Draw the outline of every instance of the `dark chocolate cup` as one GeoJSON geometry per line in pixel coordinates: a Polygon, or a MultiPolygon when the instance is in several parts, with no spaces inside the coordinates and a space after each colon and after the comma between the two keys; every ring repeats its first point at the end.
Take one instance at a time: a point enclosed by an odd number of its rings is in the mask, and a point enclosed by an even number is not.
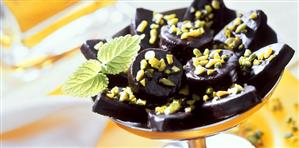
{"type": "Polygon", "coordinates": [[[147,119],[147,114],[145,110],[145,106],[136,105],[127,103],[128,102],[121,102],[117,100],[110,99],[104,94],[99,94],[96,99],[95,103],[93,107],[93,112],[95,112],[102,115],[125,121],[135,122],[146,123],[147,119]]]}

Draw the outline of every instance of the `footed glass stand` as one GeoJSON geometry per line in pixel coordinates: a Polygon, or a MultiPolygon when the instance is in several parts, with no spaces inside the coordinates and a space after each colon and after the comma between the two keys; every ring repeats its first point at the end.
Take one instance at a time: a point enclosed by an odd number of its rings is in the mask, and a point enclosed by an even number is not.
{"type": "MultiPolygon", "coordinates": [[[[147,128],[136,127],[131,124],[117,120],[113,120],[118,126],[131,133],[137,135],[147,138],[161,140],[176,140],[179,142],[173,142],[166,145],[163,147],[170,148],[188,147],[191,148],[204,148],[208,146],[206,142],[206,137],[212,136],[214,135],[218,136],[217,134],[221,135],[219,133],[234,127],[238,125],[243,121],[248,118],[266,104],[272,94],[280,79],[282,75],[282,73],[273,78],[270,82],[265,84],[263,88],[260,88],[260,90],[265,92],[261,102],[252,108],[242,113],[233,116],[227,119],[211,124],[191,129],[179,131],[167,132],[161,132],[153,131],[147,128]]],[[[234,140],[237,138],[230,138],[223,136],[226,141],[234,140]]],[[[215,143],[221,142],[221,137],[220,140],[216,140],[215,143]]],[[[246,140],[239,137],[238,141],[242,140],[246,140]]],[[[237,144],[237,142],[230,141],[232,143],[237,144]]],[[[247,146],[250,146],[249,142],[247,146]]],[[[229,133],[225,135],[230,135],[229,133]]],[[[238,145],[234,145],[234,147],[236,146],[238,145]]]]}

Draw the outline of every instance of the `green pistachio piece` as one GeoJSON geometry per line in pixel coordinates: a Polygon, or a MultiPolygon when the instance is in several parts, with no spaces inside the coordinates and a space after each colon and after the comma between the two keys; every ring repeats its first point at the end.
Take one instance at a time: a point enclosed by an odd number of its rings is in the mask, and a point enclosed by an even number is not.
{"type": "Polygon", "coordinates": [[[143,79],[144,75],[144,69],[143,71],[142,69],[138,71],[136,75],[136,80],[139,81],[142,79],[143,79]]]}
{"type": "Polygon", "coordinates": [[[208,56],[210,54],[210,50],[207,48],[205,49],[203,54],[208,56]]]}
{"type": "Polygon", "coordinates": [[[144,31],[146,28],[148,24],[149,23],[145,20],[143,20],[138,26],[136,30],[139,32],[144,32],[144,31]]]}
{"type": "Polygon", "coordinates": [[[151,58],[151,60],[150,58],[148,62],[151,66],[152,67],[156,69],[159,69],[160,65],[160,61],[156,58],[151,58]]]}
{"type": "Polygon", "coordinates": [[[124,101],[129,101],[129,94],[127,92],[123,91],[121,93],[120,91],[120,96],[119,100],[123,102],[124,101]]]}
{"type": "Polygon", "coordinates": [[[270,61],[272,61],[275,56],[276,55],[272,55],[267,59],[270,61]]]}
{"type": "Polygon", "coordinates": [[[142,106],[146,105],[146,100],[137,99],[136,104],[139,105],[144,105],[142,106]]]}
{"type": "Polygon", "coordinates": [[[172,18],[174,19],[170,19],[167,23],[170,25],[174,25],[178,23],[179,19],[177,18],[172,18]]]}
{"type": "Polygon", "coordinates": [[[155,58],[155,52],[153,51],[147,51],[145,54],[145,59],[148,60],[154,58],[155,58]]]}
{"type": "Polygon", "coordinates": [[[229,59],[229,55],[223,54],[221,57],[221,59],[225,61],[229,59]]]}
{"type": "Polygon", "coordinates": [[[217,0],[213,0],[211,4],[214,9],[216,10],[220,9],[220,2],[217,0]]]}
{"type": "Polygon", "coordinates": [[[239,17],[237,17],[233,22],[234,25],[237,26],[241,24],[242,22],[241,18],[239,17]]]}
{"type": "Polygon", "coordinates": [[[216,71],[213,69],[208,69],[207,71],[207,75],[211,75],[215,73],[216,71]]]}
{"type": "Polygon", "coordinates": [[[105,44],[102,42],[97,43],[94,47],[94,49],[98,50],[105,44]]]}
{"type": "Polygon", "coordinates": [[[194,57],[198,57],[202,56],[202,54],[199,49],[195,48],[193,51],[193,54],[196,56],[194,57]]]}
{"type": "Polygon", "coordinates": [[[200,19],[202,15],[202,12],[198,10],[195,12],[195,15],[196,19],[200,19]]]}
{"type": "Polygon", "coordinates": [[[244,54],[245,57],[249,57],[251,54],[252,53],[251,50],[247,49],[246,49],[244,53],[244,54]]]}
{"type": "Polygon", "coordinates": [[[156,114],[159,114],[157,115],[162,114],[164,113],[166,108],[168,107],[166,106],[163,106],[159,107],[155,107],[155,110],[156,114]]]}
{"type": "Polygon", "coordinates": [[[163,71],[164,71],[166,67],[166,63],[165,63],[164,59],[160,59],[159,63],[160,61],[159,65],[160,65],[158,69],[158,71],[162,72],[163,71]]]}
{"type": "Polygon", "coordinates": [[[237,27],[235,32],[238,33],[240,33],[246,30],[247,25],[244,23],[241,24],[237,27]]]}
{"type": "Polygon", "coordinates": [[[180,70],[182,69],[180,69],[176,66],[174,66],[170,69],[175,73],[182,71],[180,70]]]}
{"type": "Polygon", "coordinates": [[[197,20],[195,22],[195,27],[198,28],[200,27],[204,27],[206,22],[205,21],[197,20]]]}
{"type": "Polygon", "coordinates": [[[213,9],[212,8],[210,5],[205,5],[204,7],[207,13],[207,14],[211,13],[213,9]]]}
{"type": "Polygon", "coordinates": [[[164,113],[167,115],[171,114],[178,111],[181,107],[181,105],[180,101],[176,100],[173,100],[171,104],[165,109],[164,113]]]}
{"type": "Polygon", "coordinates": [[[155,43],[157,39],[158,31],[155,29],[151,29],[150,33],[150,37],[149,42],[150,44],[154,44],[155,43]]]}
{"type": "Polygon", "coordinates": [[[181,36],[181,39],[187,39],[189,34],[188,32],[184,32],[181,36]]]}
{"type": "Polygon", "coordinates": [[[269,58],[272,53],[273,53],[273,49],[271,48],[269,48],[269,50],[268,48],[264,54],[264,59],[265,59],[269,58]]]}
{"type": "Polygon", "coordinates": [[[171,74],[172,73],[171,70],[167,69],[163,72],[166,74],[171,74]]]}
{"type": "Polygon", "coordinates": [[[113,99],[115,95],[112,93],[107,93],[106,96],[111,99],[113,99]]]}
{"type": "Polygon", "coordinates": [[[158,29],[159,27],[159,25],[157,24],[151,24],[150,27],[152,29],[158,29]]]}
{"type": "Polygon", "coordinates": [[[206,72],[206,69],[205,68],[201,66],[197,66],[194,71],[194,74],[199,75],[204,74],[202,73],[206,72]]]}
{"type": "Polygon", "coordinates": [[[147,61],[144,59],[140,61],[140,69],[144,70],[147,66],[148,62],[147,64],[147,61]]]}
{"type": "Polygon", "coordinates": [[[205,32],[203,28],[201,26],[201,28],[193,30],[188,33],[188,36],[193,37],[198,37],[204,34],[204,32],[205,32]]]}
{"type": "Polygon", "coordinates": [[[146,86],[146,82],[145,79],[142,79],[140,82],[141,85],[145,87],[146,86]]]}
{"type": "Polygon", "coordinates": [[[256,59],[253,61],[253,65],[260,65],[261,61],[260,63],[260,60],[256,59]]]}
{"type": "Polygon", "coordinates": [[[111,91],[112,93],[117,95],[119,92],[119,88],[116,86],[112,88],[111,91]]]}
{"type": "Polygon", "coordinates": [[[162,78],[159,80],[159,84],[160,83],[166,86],[171,86],[172,87],[176,86],[175,83],[170,80],[166,78],[162,78]]]}
{"type": "Polygon", "coordinates": [[[173,55],[171,54],[166,54],[166,58],[167,62],[169,65],[173,64],[173,55]]]}
{"type": "Polygon", "coordinates": [[[212,87],[208,87],[206,90],[206,94],[208,94],[208,95],[212,94],[214,90],[213,89],[212,87]]]}
{"type": "Polygon", "coordinates": [[[226,96],[230,94],[226,91],[217,91],[216,94],[216,96],[220,98],[226,96]]]}
{"type": "Polygon", "coordinates": [[[256,19],[257,17],[257,13],[255,11],[251,13],[249,17],[251,19],[256,19]]]}
{"type": "Polygon", "coordinates": [[[223,65],[219,62],[215,63],[214,67],[217,68],[221,68],[222,66],[223,65]]]}
{"type": "Polygon", "coordinates": [[[209,96],[208,95],[204,95],[203,97],[203,101],[207,102],[205,101],[209,100],[209,96]]]}

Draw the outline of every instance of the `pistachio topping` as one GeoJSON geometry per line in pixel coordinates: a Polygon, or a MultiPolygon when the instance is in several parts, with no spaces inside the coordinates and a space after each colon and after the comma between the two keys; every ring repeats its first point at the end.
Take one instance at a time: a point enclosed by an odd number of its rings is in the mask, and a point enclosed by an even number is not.
{"type": "Polygon", "coordinates": [[[264,57],[265,59],[269,58],[273,51],[273,49],[272,48],[268,48],[268,50],[266,50],[265,54],[264,52],[264,57]]]}
{"type": "Polygon", "coordinates": [[[148,25],[148,22],[145,20],[143,20],[138,26],[136,30],[139,32],[144,32],[144,31],[148,25]]]}
{"type": "Polygon", "coordinates": [[[215,73],[216,71],[213,69],[208,69],[207,71],[207,75],[211,75],[215,73]]]}
{"type": "Polygon", "coordinates": [[[200,75],[206,72],[206,69],[205,68],[201,66],[197,66],[194,71],[195,76],[196,75],[200,75]]]}
{"type": "Polygon", "coordinates": [[[229,92],[225,91],[217,91],[216,94],[216,96],[220,98],[225,96],[229,95],[229,92]]]}
{"type": "Polygon", "coordinates": [[[211,13],[213,9],[212,8],[210,5],[205,5],[204,7],[207,13],[207,14],[211,13]]]}
{"type": "Polygon", "coordinates": [[[198,11],[195,12],[195,17],[198,19],[200,19],[202,15],[202,12],[198,10],[198,11]]]}
{"type": "Polygon", "coordinates": [[[211,4],[213,8],[217,10],[220,9],[220,2],[217,0],[213,0],[211,4]]]}
{"type": "Polygon", "coordinates": [[[160,59],[159,64],[158,72],[159,71],[161,72],[164,71],[167,65],[166,64],[164,60],[165,59],[160,59]]]}
{"type": "Polygon", "coordinates": [[[147,61],[144,59],[140,61],[140,69],[144,70],[147,66],[148,62],[147,64],[147,61]]]}
{"type": "Polygon", "coordinates": [[[151,67],[156,68],[154,69],[159,69],[160,67],[160,62],[157,58],[153,57],[155,58],[148,59],[150,60],[148,61],[151,67]]]}
{"type": "Polygon", "coordinates": [[[175,83],[170,80],[166,78],[161,78],[159,81],[159,83],[163,84],[163,85],[172,87],[176,86],[175,83]]]}
{"type": "Polygon", "coordinates": [[[206,103],[207,100],[209,100],[209,96],[208,95],[204,95],[203,98],[203,99],[206,103]]]}
{"type": "Polygon", "coordinates": [[[145,59],[148,60],[155,57],[155,52],[153,51],[147,51],[145,54],[145,59]]]}
{"type": "Polygon", "coordinates": [[[257,13],[255,11],[251,13],[249,17],[251,19],[256,19],[257,17],[257,13]]]}
{"type": "Polygon", "coordinates": [[[229,95],[235,95],[240,93],[245,90],[244,89],[241,85],[237,84],[234,84],[226,90],[222,90],[214,91],[215,90],[211,87],[209,87],[207,88],[205,93],[202,98],[204,102],[205,101],[206,101],[210,99],[210,98],[214,98],[212,99],[215,100],[225,97],[229,95]]]}
{"type": "Polygon", "coordinates": [[[164,111],[165,114],[168,115],[178,111],[181,107],[181,105],[180,101],[176,100],[173,100],[171,104],[168,106],[167,107],[164,111]]]}
{"type": "Polygon", "coordinates": [[[145,87],[146,85],[146,80],[144,79],[143,78],[140,82],[141,85],[145,87]]]}
{"type": "Polygon", "coordinates": [[[157,39],[158,31],[155,29],[151,29],[150,33],[150,37],[149,42],[150,44],[154,44],[155,43],[157,39]]]}
{"type": "Polygon", "coordinates": [[[159,27],[159,25],[157,24],[151,24],[150,27],[152,29],[158,29],[159,27]]]}
{"type": "Polygon", "coordinates": [[[169,65],[173,64],[173,55],[171,54],[167,54],[166,57],[167,62],[169,65]]]}
{"type": "Polygon", "coordinates": [[[182,71],[176,66],[174,66],[170,69],[175,73],[182,71]]]}
{"type": "Polygon", "coordinates": [[[237,26],[239,27],[237,27],[235,32],[237,33],[246,32],[247,25],[244,23],[241,24],[237,26]]]}
{"type": "Polygon", "coordinates": [[[136,75],[136,80],[139,81],[142,79],[143,79],[144,75],[144,69],[143,71],[142,69],[138,71],[136,75]]]}
{"type": "MultiPolygon", "coordinates": [[[[182,40],[186,39],[190,37],[195,38],[201,37],[205,32],[204,26],[202,24],[198,24],[192,23],[189,21],[182,22],[182,23],[179,28],[176,23],[177,23],[176,19],[174,24],[170,24],[171,26],[169,28],[168,32],[174,34],[175,34],[181,38],[179,39],[183,39],[182,40]]],[[[199,21],[198,23],[200,23],[199,21]]]]}
{"type": "Polygon", "coordinates": [[[164,24],[163,17],[163,15],[159,13],[155,12],[153,12],[153,20],[156,24],[160,24],[160,25],[164,24]]]}

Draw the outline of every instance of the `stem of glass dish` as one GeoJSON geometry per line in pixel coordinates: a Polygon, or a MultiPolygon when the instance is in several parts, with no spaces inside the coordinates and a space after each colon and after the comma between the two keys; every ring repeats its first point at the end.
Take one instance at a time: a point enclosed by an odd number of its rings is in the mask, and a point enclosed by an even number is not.
{"type": "Polygon", "coordinates": [[[192,139],[188,140],[188,147],[191,148],[206,148],[206,142],[205,137],[200,137],[202,138],[192,139]]]}

